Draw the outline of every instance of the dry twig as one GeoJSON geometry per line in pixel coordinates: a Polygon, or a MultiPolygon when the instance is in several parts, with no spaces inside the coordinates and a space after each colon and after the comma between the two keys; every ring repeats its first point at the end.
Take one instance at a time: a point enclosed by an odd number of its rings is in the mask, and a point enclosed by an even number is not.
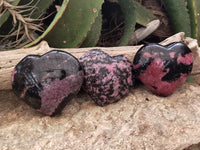
{"type": "Polygon", "coordinates": [[[0,3],[0,16],[2,16],[6,13],[4,12],[8,12],[11,14],[13,21],[13,26],[11,30],[9,31],[8,35],[0,35],[0,37],[4,37],[3,38],[0,42],[0,45],[5,45],[6,48],[18,48],[27,43],[35,40],[35,38],[34,36],[36,31],[38,31],[42,32],[43,30],[42,26],[41,19],[34,19],[30,18],[31,14],[35,11],[37,2],[34,6],[30,6],[30,4],[34,1],[32,0],[28,3],[25,5],[19,6],[15,6],[11,5],[11,2],[15,1],[13,0],[8,1],[4,0],[1,0],[0,3]],[[28,14],[24,13],[26,12],[30,12],[28,14]]]}

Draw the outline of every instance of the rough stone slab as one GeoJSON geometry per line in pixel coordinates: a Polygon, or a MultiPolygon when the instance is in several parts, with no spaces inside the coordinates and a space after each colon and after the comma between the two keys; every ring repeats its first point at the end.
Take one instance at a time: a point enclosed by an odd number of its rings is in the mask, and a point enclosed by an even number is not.
{"type": "Polygon", "coordinates": [[[132,90],[127,97],[116,103],[103,107],[96,106],[92,100],[84,93],[81,93],[66,106],[62,114],[52,117],[45,116],[37,112],[16,97],[12,91],[0,91],[0,149],[5,150],[47,150],[51,149],[56,150],[77,150],[81,149],[86,150],[98,150],[104,149],[114,150],[118,149],[123,150],[141,150],[145,149],[150,150],[181,150],[189,146],[200,142],[200,88],[198,83],[186,83],[176,90],[174,94],[168,97],[161,97],[154,95],[148,90],[142,86],[132,90]]]}

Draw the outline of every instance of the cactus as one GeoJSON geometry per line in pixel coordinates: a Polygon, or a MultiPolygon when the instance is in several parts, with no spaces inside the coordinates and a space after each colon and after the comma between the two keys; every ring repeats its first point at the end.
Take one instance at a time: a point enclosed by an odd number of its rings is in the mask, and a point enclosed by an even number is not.
{"type": "Polygon", "coordinates": [[[197,39],[199,44],[200,44],[200,1],[198,0],[187,0],[188,4],[189,14],[190,14],[191,28],[191,36],[192,38],[196,38],[197,39]]]}
{"type": "Polygon", "coordinates": [[[163,0],[167,10],[167,12],[170,18],[171,22],[172,25],[175,32],[185,32],[185,35],[190,37],[191,36],[191,32],[190,19],[189,14],[187,9],[186,4],[184,0],[163,0]]]}
{"type": "Polygon", "coordinates": [[[102,20],[102,16],[100,13],[97,18],[96,18],[94,23],[89,31],[88,31],[86,39],[85,39],[81,45],[81,47],[92,47],[96,46],[97,43],[101,34],[102,20]]]}
{"type": "Polygon", "coordinates": [[[87,34],[99,13],[101,9],[101,6],[103,2],[103,0],[75,0],[71,0],[68,5],[61,19],[48,34],[44,39],[47,40],[52,47],[79,47],[84,39],[86,38],[87,34]],[[56,39],[54,38],[52,37],[56,37],[56,39]]]}
{"type": "Polygon", "coordinates": [[[64,0],[61,7],[60,8],[56,15],[54,19],[45,31],[44,33],[43,31],[43,34],[37,38],[37,39],[30,43],[24,46],[26,49],[26,47],[30,47],[36,44],[40,41],[51,31],[62,16],[68,5],[69,1],[70,0],[64,0]]]}
{"type": "Polygon", "coordinates": [[[136,21],[135,9],[133,0],[118,0],[120,6],[124,14],[125,20],[125,28],[124,33],[121,39],[121,41],[119,45],[121,46],[128,45],[129,41],[130,38],[135,29],[136,21]]]}
{"type": "Polygon", "coordinates": [[[185,35],[197,39],[199,44],[200,44],[200,5],[200,1],[198,0],[186,0],[188,1],[182,0],[163,0],[167,10],[167,12],[171,21],[172,26],[174,30],[174,32],[185,32],[185,35]]]}
{"type": "Polygon", "coordinates": [[[120,45],[121,46],[123,46],[128,45],[132,35],[135,29],[135,27],[136,23],[140,24],[144,26],[145,26],[151,21],[155,18],[152,13],[138,3],[132,0],[118,0],[119,4],[121,7],[124,14],[125,20],[125,29],[124,34],[121,40],[120,45]]]}
{"type": "MultiPolygon", "coordinates": [[[[58,11],[55,17],[51,23],[41,36],[40,35],[37,39],[25,46],[26,47],[32,46],[42,40],[42,39],[47,40],[50,46],[55,47],[80,47],[80,46],[84,47],[95,46],[99,38],[101,33],[102,17],[100,12],[102,4],[103,4],[104,0],[86,0],[88,1],[80,0],[63,0],[62,5],[58,11]]],[[[144,26],[152,20],[153,16],[150,12],[138,3],[132,0],[117,0],[119,1],[113,0],[119,3],[124,13],[125,17],[125,28],[124,35],[122,36],[120,45],[128,45],[130,38],[134,31],[136,23],[138,23],[144,26]]],[[[44,1],[46,0],[35,0],[37,1],[31,0],[26,1],[24,0],[16,0],[14,5],[22,6],[26,6],[31,9],[24,10],[21,15],[28,16],[32,19],[36,19],[42,15],[49,7],[55,0],[44,1]]],[[[28,43],[29,41],[34,39],[33,35],[29,36],[27,33],[28,39],[28,43]]],[[[3,19],[8,20],[8,17],[4,16],[0,18],[3,19]]],[[[7,35],[10,30],[3,30],[2,28],[1,32],[6,31],[7,35]]],[[[21,44],[22,40],[21,38],[16,44],[21,44]]],[[[1,23],[3,26],[4,22],[2,20],[1,23]]],[[[12,25],[12,19],[9,24],[12,25]]],[[[11,29],[15,29],[12,27],[11,25],[11,29]]],[[[25,32],[28,33],[28,31],[25,32]]],[[[19,37],[19,35],[16,36],[19,37]]]]}
{"type": "Polygon", "coordinates": [[[137,23],[146,27],[147,24],[153,20],[156,19],[154,15],[147,9],[143,6],[139,4],[140,3],[134,1],[134,5],[136,10],[135,9],[136,17],[136,23],[137,23]]]}
{"type": "Polygon", "coordinates": [[[21,0],[19,4],[20,5],[27,5],[25,4],[30,3],[29,6],[34,8],[35,9],[25,12],[25,14],[30,14],[30,17],[34,19],[37,19],[38,18],[46,12],[46,11],[50,6],[51,5],[52,5],[55,0],[21,0]]]}
{"type": "Polygon", "coordinates": [[[38,39],[31,43],[25,46],[28,47],[34,45],[42,39],[44,39],[48,42],[50,46],[55,47],[63,48],[66,47],[79,47],[82,43],[86,37],[88,32],[93,24],[101,9],[101,6],[103,2],[103,0],[86,0],[88,1],[80,0],[64,0],[61,7],[52,22],[46,30],[38,39]]]}

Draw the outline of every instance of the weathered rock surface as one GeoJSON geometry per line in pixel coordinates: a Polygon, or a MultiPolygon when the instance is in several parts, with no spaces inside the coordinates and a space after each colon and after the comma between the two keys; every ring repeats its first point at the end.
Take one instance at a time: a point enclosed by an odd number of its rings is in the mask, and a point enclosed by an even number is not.
{"type": "Polygon", "coordinates": [[[198,83],[195,83],[185,83],[179,88],[169,97],[161,97],[154,95],[147,89],[143,86],[141,86],[136,89],[132,89],[128,96],[120,101],[119,102],[102,107],[97,106],[85,93],[80,93],[76,98],[69,102],[60,115],[53,117],[45,116],[37,112],[15,96],[12,91],[0,91],[0,150],[38,150],[40,149],[45,150],[50,149],[57,150],[88,149],[86,150],[102,149],[139,150],[147,149],[150,150],[169,150],[173,149],[180,150],[189,146],[200,142],[200,87],[198,83]]]}

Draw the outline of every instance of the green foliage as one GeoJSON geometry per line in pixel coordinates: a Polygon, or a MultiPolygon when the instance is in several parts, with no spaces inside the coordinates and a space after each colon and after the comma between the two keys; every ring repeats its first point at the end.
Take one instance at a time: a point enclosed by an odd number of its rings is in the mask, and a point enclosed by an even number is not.
{"type": "MultiPolygon", "coordinates": [[[[86,47],[95,46],[99,39],[101,32],[102,21],[101,8],[104,0],[63,0],[63,2],[55,17],[51,23],[43,33],[43,34],[33,41],[24,47],[32,46],[37,43],[43,39],[47,41],[51,47],[68,47],[86,47]]],[[[154,19],[154,16],[145,8],[138,3],[132,0],[110,0],[119,4],[124,14],[125,20],[125,30],[123,36],[122,36],[120,45],[128,45],[130,38],[134,31],[136,23],[138,23],[144,26],[152,20],[154,19]]],[[[27,9],[22,11],[21,16],[29,16],[32,21],[41,17],[55,0],[21,0],[17,0],[11,4],[17,6],[26,6],[27,9]]],[[[0,25],[2,25],[6,22],[4,30],[0,31],[6,31],[6,34],[9,34],[10,30],[17,30],[17,27],[12,27],[12,17],[5,13],[3,17],[0,18],[1,22],[0,25]],[[7,28],[10,26],[9,31],[7,28]]],[[[33,39],[33,34],[31,37],[27,34],[26,38],[33,39]]],[[[24,41],[21,38],[20,42],[24,41]]],[[[16,37],[20,37],[17,34],[16,37]]],[[[28,31],[25,32],[28,33],[28,31]]]]}
{"type": "Polygon", "coordinates": [[[189,19],[189,16],[188,11],[186,7],[186,4],[184,0],[163,0],[167,9],[167,12],[170,18],[171,22],[172,25],[175,32],[185,32],[186,36],[191,36],[190,17],[189,19]]]}
{"type": "Polygon", "coordinates": [[[188,4],[189,14],[190,14],[191,28],[191,37],[195,38],[197,39],[199,44],[200,44],[200,1],[198,0],[187,0],[188,4]]]}
{"type": "MultiPolygon", "coordinates": [[[[103,0],[86,0],[89,2],[83,1],[73,0],[64,0],[62,5],[56,16],[53,21],[43,34],[40,37],[30,44],[27,45],[27,47],[35,44],[42,39],[47,40],[50,46],[55,47],[88,47],[95,46],[100,36],[101,30],[102,21],[102,17],[100,11],[103,0]]],[[[112,2],[118,2],[124,14],[125,20],[125,29],[123,37],[122,37],[120,45],[128,45],[130,38],[133,33],[135,29],[136,22],[144,26],[149,22],[154,19],[154,17],[151,12],[150,12],[145,8],[136,2],[132,0],[121,0],[117,1],[112,2]]]]}
{"type": "Polygon", "coordinates": [[[69,1],[70,0],[64,0],[61,7],[60,8],[56,15],[54,19],[42,35],[40,36],[34,41],[24,46],[24,47],[28,47],[32,46],[36,44],[40,41],[51,31],[62,16],[68,5],[69,1]]]}
{"type": "Polygon", "coordinates": [[[135,8],[136,22],[141,25],[145,26],[150,22],[155,19],[156,19],[154,15],[147,9],[145,7],[134,1],[133,0],[135,8]]]}
{"type": "Polygon", "coordinates": [[[50,32],[46,35],[44,39],[47,40],[51,47],[79,47],[83,41],[86,37],[88,32],[91,28],[92,24],[94,24],[95,20],[99,13],[101,9],[101,6],[103,2],[103,0],[70,0],[60,20],[54,19],[58,21],[57,22],[50,32]]]}
{"type": "Polygon", "coordinates": [[[186,81],[187,82],[192,83],[193,81],[193,77],[195,76],[192,75],[188,76],[188,77],[186,81]]]}
{"type": "Polygon", "coordinates": [[[128,44],[133,33],[134,32],[136,23],[140,24],[141,25],[145,26],[151,21],[155,18],[152,13],[138,3],[132,0],[118,0],[119,5],[120,5],[122,10],[124,14],[125,20],[125,30],[122,38],[121,39],[120,46],[123,46],[128,45],[128,44]]]}
{"type": "Polygon", "coordinates": [[[30,9],[30,11],[26,11],[25,14],[30,14],[30,17],[34,19],[37,19],[38,18],[46,12],[46,11],[50,6],[51,5],[52,5],[55,0],[20,0],[19,6],[20,5],[25,5],[29,4],[28,6],[32,7],[34,9],[30,9]]]}
{"type": "Polygon", "coordinates": [[[200,4],[200,0],[163,0],[167,10],[168,15],[169,15],[174,32],[185,32],[185,35],[189,37],[195,38],[197,39],[199,44],[200,44],[200,4]]]}
{"type": "Polygon", "coordinates": [[[135,9],[133,0],[118,0],[120,6],[124,14],[125,20],[125,28],[124,33],[121,39],[120,46],[128,45],[130,38],[135,29],[136,21],[135,9]]]}
{"type": "Polygon", "coordinates": [[[98,16],[95,21],[95,22],[92,26],[92,28],[88,31],[86,39],[85,39],[81,45],[81,47],[92,47],[96,46],[97,43],[101,34],[102,20],[102,16],[100,12],[98,16]]]}
{"type": "MultiPolygon", "coordinates": [[[[51,47],[87,47],[95,46],[100,37],[101,31],[102,22],[101,7],[104,1],[105,0],[64,0],[54,19],[41,36],[26,46],[27,47],[31,46],[37,43],[43,39],[47,41],[51,47]]],[[[7,41],[11,36],[10,42],[14,39],[19,41],[14,44],[21,44],[21,42],[28,39],[30,40],[34,39],[34,36],[28,34],[29,29],[25,29],[29,26],[30,30],[40,29],[39,25],[33,25],[34,21],[38,21],[37,19],[43,15],[50,6],[56,0],[17,0],[10,2],[10,4],[15,12],[21,12],[20,17],[26,16],[26,21],[28,20],[31,22],[26,22],[22,26],[23,20],[22,18],[21,23],[17,23],[16,20],[17,17],[2,7],[5,6],[0,6],[1,13],[0,22],[0,35],[6,35],[11,34],[5,41],[7,41]],[[23,30],[20,29],[24,27],[26,34],[23,34],[23,30]],[[19,40],[17,38],[23,37],[23,35],[25,39],[22,38],[19,40]],[[17,26],[22,25],[19,27],[17,26]]],[[[186,36],[190,36],[197,39],[200,44],[200,0],[163,0],[164,3],[172,24],[174,32],[185,32],[186,36]]],[[[115,2],[119,4],[121,8],[124,15],[124,21],[125,26],[123,36],[121,37],[120,46],[128,45],[131,37],[134,33],[136,23],[145,26],[151,21],[155,19],[155,18],[151,12],[137,2],[133,0],[108,0],[111,2],[115,2]]]]}

